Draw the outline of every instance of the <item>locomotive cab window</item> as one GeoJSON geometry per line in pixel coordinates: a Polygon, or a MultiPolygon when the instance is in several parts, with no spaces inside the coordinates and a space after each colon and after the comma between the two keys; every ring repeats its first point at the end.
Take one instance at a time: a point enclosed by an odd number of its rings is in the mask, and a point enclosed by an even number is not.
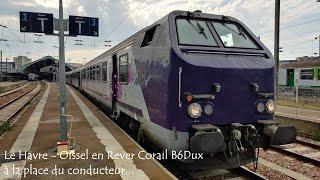
{"type": "Polygon", "coordinates": [[[119,62],[119,78],[120,84],[128,84],[128,54],[126,54],[121,56],[120,55],[119,62]]]}
{"type": "Polygon", "coordinates": [[[153,39],[157,26],[154,27],[146,31],[143,41],[141,45],[141,47],[143,47],[151,45],[151,43],[153,39]]]}
{"type": "Polygon", "coordinates": [[[182,19],[177,19],[176,22],[178,37],[179,44],[185,45],[212,46],[217,46],[217,42],[216,42],[205,21],[198,20],[182,19]]]}
{"type": "Polygon", "coordinates": [[[259,49],[259,48],[252,40],[248,34],[243,28],[236,24],[227,22],[212,22],[212,24],[217,32],[221,40],[225,47],[241,48],[252,49],[259,49]]]}

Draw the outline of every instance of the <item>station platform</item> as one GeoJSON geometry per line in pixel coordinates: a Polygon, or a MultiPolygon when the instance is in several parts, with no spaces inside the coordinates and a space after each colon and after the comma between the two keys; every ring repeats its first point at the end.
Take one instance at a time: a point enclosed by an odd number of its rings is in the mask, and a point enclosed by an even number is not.
{"type": "Polygon", "coordinates": [[[173,175],[154,159],[142,159],[137,155],[145,153],[145,150],[141,147],[85,97],[76,90],[68,86],[67,91],[67,111],[70,116],[68,119],[68,130],[71,126],[70,137],[75,138],[75,155],[65,155],[58,157],[53,151],[59,139],[59,89],[57,83],[46,83],[47,87],[45,91],[39,94],[16,122],[14,129],[5,134],[0,140],[0,152],[1,156],[0,179],[97,179],[176,179],[173,175]],[[28,158],[19,159],[18,155],[25,151],[30,152],[28,158]]]}
{"type": "Polygon", "coordinates": [[[281,106],[278,105],[276,109],[276,113],[274,113],[278,116],[281,116],[291,118],[295,118],[300,119],[306,121],[318,123],[320,123],[320,111],[313,110],[307,109],[297,108],[293,107],[281,106]]]}

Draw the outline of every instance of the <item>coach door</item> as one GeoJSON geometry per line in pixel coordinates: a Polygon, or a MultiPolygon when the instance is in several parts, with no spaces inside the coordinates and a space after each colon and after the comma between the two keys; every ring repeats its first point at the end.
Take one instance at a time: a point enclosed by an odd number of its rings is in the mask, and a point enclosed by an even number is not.
{"type": "Polygon", "coordinates": [[[294,73],[294,69],[287,69],[287,86],[294,87],[295,85],[294,73]]]}
{"type": "Polygon", "coordinates": [[[115,112],[116,108],[117,95],[118,87],[118,75],[117,60],[117,56],[116,54],[112,56],[112,70],[113,68],[112,73],[112,111],[115,112]]]}

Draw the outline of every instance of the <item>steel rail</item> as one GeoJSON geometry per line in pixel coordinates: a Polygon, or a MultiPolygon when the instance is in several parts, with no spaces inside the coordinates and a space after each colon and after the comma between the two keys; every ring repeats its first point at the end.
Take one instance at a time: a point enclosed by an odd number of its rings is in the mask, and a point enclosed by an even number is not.
{"type": "MultiPolygon", "coordinates": [[[[46,88],[46,84],[42,85],[41,84],[40,82],[41,87],[39,91],[34,94],[30,99],[27,99],[29,100],[25,102],[16,110],[8,117],[2,122],[1,121],[0,127],[11,119],[15,116],[28,104],[42,91],[46,88]]],[[[35,89],[37,86],[30,91],[24,95],[24,96],[30,93],[31,93],[31,91],[35,89]]],[[[3,135],[2,133],[1,136],[3,135]]]]}
{"type": "MultiPolygon", "coordinates": [[[[31,88],[27,91],[20,95],[15,97],[16,98],[11,99],[3,104],[1,105],[0,106],[0,110],[16,101],[33,90],[34,89],[36,88],[36,84],[33,88],[31,88]]],[[[16,93],[20,91],[24,91],[22,90],[24,89],[32,86],[32,84],[31,84],[26,87],[22,89],[20,89],[18,90],[13,92],[1,97],[1,98],[5,98],[5,97],[14,93],[16,93]]]]}

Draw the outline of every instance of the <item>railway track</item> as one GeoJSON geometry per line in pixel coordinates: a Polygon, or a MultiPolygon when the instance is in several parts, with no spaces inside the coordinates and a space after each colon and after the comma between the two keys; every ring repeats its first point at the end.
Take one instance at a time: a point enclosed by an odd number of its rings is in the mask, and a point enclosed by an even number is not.
{"type": "Polygon", "coordinates": [[[235,179],[260,180],[264,180],[267,178],[263,176],[255,172],[254,172],[243,166],[240,167],[235,169],[229,170],[224,170],[226,169],[220,170],[214,170],[198,172],[191,172],[190,175],[192,178],[193,179],[198,180],[202,180],[221,179],[235,179]]]}
{"type": "Polygon", "coordinates": [[[25,86],[26,87],[16,89],[11,91],[8,93],[6,93],[0,97],[0,110],[14,102],[18,99],[25,95],[31,91],[36,87],[36,85],[35,83],[31,83],[25,86]]]}
{"type": "Polygon", "coordinates": [[[257,173],[252,171],[246,167],[242,166],[241,167],[229,170],[225,169],[210,170],[196,171],[188,170],[184,168],[181,166],[176,167],[176,163],[171,163],[170,167],[167,166],[168,170],[172,172],[178,179],[193,180],[201,180],[222,179],[243,179],[252,180],[250,179],[258,180],[262,180],[267,179],[267,178],[257,173]]]}
{"type": "Polygon", "coordinates": [[[320,144],[310,142],[304,138],[298,137],[295,143],[286,145],[276,146],[272,146],[272,149],[279,152],[289,156],[295,157],[295,158],[307,163],[311,163],[315,165],[320,167],[320,144]]]}
{"type": "Polygon", "coordinates": [[[11,92],[5,95],[0,97],[0,115],[1,113],[0,120],[0,134],[6,133],[5,132],[5,128],[3,128],[4,125],[9,123],[10,125],[10,120],[19,112],[42,90],[44,86],[43,83],[35,82],[33,82],[24,88],[14,91],[11,92]]]}

